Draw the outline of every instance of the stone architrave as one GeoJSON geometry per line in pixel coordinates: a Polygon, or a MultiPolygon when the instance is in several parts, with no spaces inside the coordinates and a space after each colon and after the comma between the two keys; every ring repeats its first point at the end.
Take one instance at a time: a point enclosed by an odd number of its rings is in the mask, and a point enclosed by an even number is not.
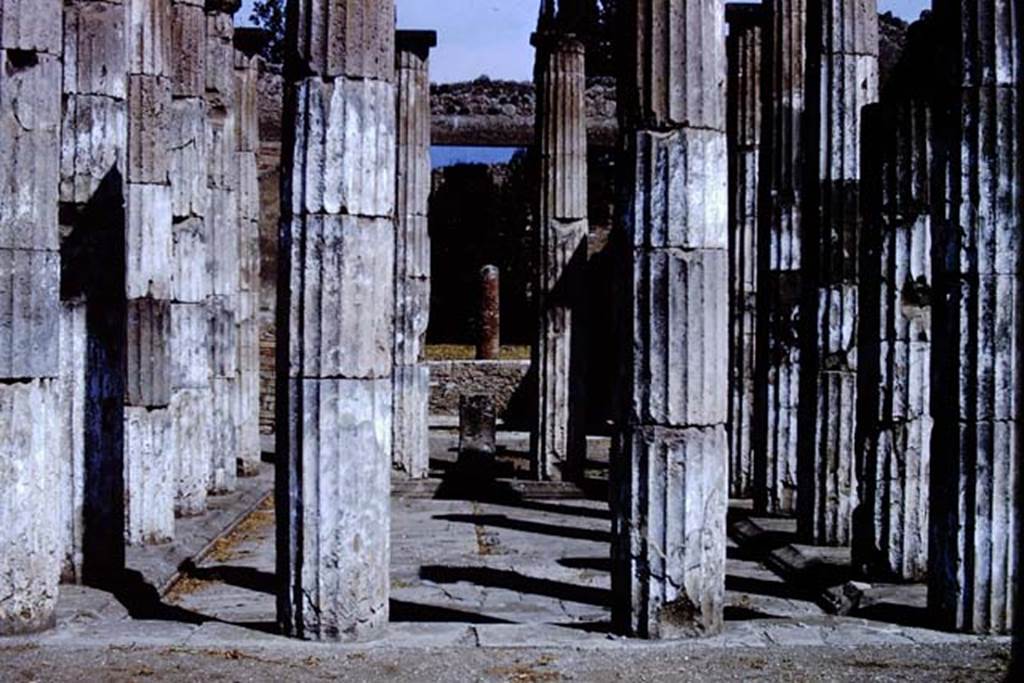
{"type": "Polygon", "coordinates": [[[0,481],[4,492],[0,499],[0,631],[0,636],[41,630],[53,626],[63,554],[61,516],[54,494],[67,485],[57,480],[60,467],[61,397],[59,333],[61,325],[59,229],[57,215],[60,157],[62,58],[62,3],[58,0],[42,0],[30,3],[0,0],[0,148],[4,151],[0,166],[0,481]]]}
{"type": "Polygon", "coordinates": [[[807,100],[805,116],[806,145],[802,253],[803,296],[800,311],[801,349],[801,376],[798,421],[797,513],[799,534],[804,541],[825,545],[847,545],[851,542],[852,519],[857,500],[855,429],[857,398],[858,260],[860,224],[860,137],[862,108],[878,99],[878,14],[875,0],[833,0],[821,3],[809,3],[807,21],[807,100]]]}
{"type": "Polygon", "coordinates": [[[761,93],[763,35],[766,15],[763,5],[743,4],[728,4],[725,11],[730,34],[727,41],[728,73],[729,204],[730,300],[730,319],[729,468],[730,497],[749,498],[753,492],[753,451],[751,439],[754,404],[754,370],[758,279],[757,242],[759,199],[760,142],[762,132],[761,93]]]}
{"type": "Polygon", "coordinates": [[[623,347],[621,432],[612,470],[612,622],[617,631],[645,638],[689,637],[719,633],[723,627],[727,501],[728,296],[729,288],[725,32],[722,2],[710,0],[640,0],[623,19],[633,42],[635,65],[619,89],[627,145],[632,157],[625,215],[622,294],[623,347]]]}
{"type": "Polygon", "coordinates": [[[804,133],[802,128],[806,94],[806,32],[807,0],[765,0],[768,25],[763,35],[763,130],[760,150],[759,209],[757,245],[757,330],[755,342],[754,412],[751,438],[754,451],[753,484],[755,510],[771,514],[795,514],[797,495],[797,413],[800,375],[799,312],[801,289],[801,265],[804,133]]]}
{"type": "Polygon", "coordinates": [[[436,33],[429,31],[399,31],[396,36],[397,118],[397,165],[396,170],[395,343],[393,451],[392,464],[394,469],[411,478],[422,478],[428,476],[429,462],[428,414],[430,387],[430,371],[422,356],[430,313],[430,241],[428,229],[429,196],[431,184],[430,141],[431,112],[430,106],[429,52],[436,44],[436,33]]]}
{"type": "Polygon", "coordinates": [[[581,39],[568,31],[567,25],[571,20],[567,3],[562,2],[558,16],[551,2],[532,41],[536,50],[535,81],[537,96],[536,132],[539,161],[535,300],[537,335],[532,354],[537,377],[537,411],[531,435],[531,473],[535,479],[557,481],[578,479],[586,457],[586,433],[584,421],[585,339],[584,321],[588,224],[586,97],[585,48],[581,39]]]}
{"type": "Polygon", "coordinates": [[[929,606],[938,626],[976,633],[1009,633],[1015,626],[1014,589],[1019,582],[1017,549],[1014,544],[1021,526],[1021,468],[1019,420],[1021,393],[1021,213],[1024,208],[1024,153],[1020,94],[1023,77],[1020,6],[1000,0],[937,0],[934,14],[952,86],[943,92],[942,104],[949,117],[940,123],[939,145],[946,151],[943,192],[936,199],[934,328],[932,413],[934,420],[930,499],[929,606]]]}
{"type": "Polygon", "coordinates": [[[288,29],[292,46],[283,130],[282,209],[278,294],[277,429],[276,466],[278,618],[284,634],[316,640],[366,639],[380,635],[388,622],[394,314],[396,107],[393,0],[296,0],[288,29]]]}

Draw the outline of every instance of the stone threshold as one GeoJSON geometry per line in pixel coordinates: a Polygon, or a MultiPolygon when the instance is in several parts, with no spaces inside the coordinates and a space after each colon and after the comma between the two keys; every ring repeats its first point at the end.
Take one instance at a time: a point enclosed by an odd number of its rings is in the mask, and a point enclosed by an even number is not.
{"type": "Polygon", "coordinates": [[[192,564],[198,564],[213,551],[218,541],[229,534],[272,495],[274,484],[274,465],[261,462],[257,476],[239,477],[236,491],[226,494],[209,496],[207,513],[194,517],[177,518],[175,527],[176,539],[170,543],[127,548],[126,564],[129,572],[137,572],[145,582],[163,596],[184,576],[184,568],[192,564]]]}
{"type": "Polygon", "coordinates": [[[854,576],[850,548],[814,546],[788,542],[796,537],[796,520],[789,518],[756,517],[742,515],[729,523],[729,535],[742,551],[749,553],[786,582],[801,589],[806,595],[828,613],[837,616],[856,616],[865,617],[887,615],[898,609],[915,613],[922,618],[911,621],[923,621],[927,589],[924,583],[866,582],[854,576]]]}

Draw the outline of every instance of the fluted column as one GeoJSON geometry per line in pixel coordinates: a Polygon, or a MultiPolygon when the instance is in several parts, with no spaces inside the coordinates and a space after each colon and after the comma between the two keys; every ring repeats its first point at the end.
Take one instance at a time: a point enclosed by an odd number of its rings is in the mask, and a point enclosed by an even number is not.
{"type": "Polygon", "coordinates": [[[935,244],[934,421],[931,502],[931,548],[929,566],[929,604],[937,623],[952,629],[982,633],[1008,633],[1013,625],[1013,588],[1018,580],[1018,561],[1013,542],[1020,527],[1021,465],[1018,426],[1021,390],[1020,359],[1021,339],[1020,294],[1022,188],[1024,184],[1020,94],[1022,82],[1020,6],[997,0],[937,0],[934,9],[951,76],[943,106],[950,112],[938,136],[948,155],[944,160],[948,182],[940,199],[935,244]]]}
{"type": "Polygon", "coordinates": [[[287,32],[296,50],[290,55],[284,124],[281,240],[279,251],[277,401],[278,617],[285,632],[296,637],[335,640],[377,636],[388,622],[389,566],[389,491],[391,464],[393,355],[395,163],[394,4],[391,0],[296,0],[287,32]]]}
{"type": "Polygon", "coordinates": [[[428,413],[430,385],[429,366],[421,359],[430,314],[430,240],[428,230],[429,195],[431,186],[429,52],[436,44],[436,33],[429,31],[398,31],[396,38],[397,118],[395,299],[393,449],[392,464],[394,469],[411,478],[427,477],[429,466],[428,413]]]}
{"type": "Polygon", "coordinates": [[[634,60],[620,90],[624,129],[631,157],[624,233],[619,236],[623,249],[623,372],[621,428],[612,474],[613,544],[613,620],[618,631],[649,638],[704,635],[722,630],[725,568],[725,520],[727,504],[728,226],[724,11],[719,0],[641,0],[621,18],[628,28],[634,60]]]}
{"type": "Polygon", "coordinates": [[[533,349],[537,380],[537,418],[531,433],[532,475],[540,480],[572,480],[581,474],[586,455],[586,433],[583,421],[584,395],[585,332],[583,325],[587,252],[587,168],[585,47],[577,36],[543,28],[532,38],[536,51],[535,79],[537,96],[537,140],[539,160],[539,187],[535,298],[539,329],[533,349]]]}
{"type": "Polygon", "coordinates": [[[192,0],[172,0],[171,59],[172,98],[170,105],[170,180],[172,192],[173,238],[173,282],[171,307],[171,351],[173,360],[171,386],[172,431],[177,468],[177,515],[188,516],[205,513],[213,453],[212,435],[214,427],[212,374],[207,302],[213,291],[211,275],[206,265],[211,253],[211,226],[207,219],[209,196],[207,185],[207,105],[205,95],[206,67],[206,16],[203,5],[192,0]]]}
{"type": "Polygon", "coordinates": [[[932,421],[930,407],[931,378],[932,284],[933,84],[934,63],[938,55],[934,33],[925,21],[911,27],[911,36],[879,105],[869,105],[863,113],[862,157],[863,227],[860,248],[861,269],[858,356],[857,463],[859,505],[853,516],[853,565],[869,576],[921,581],[926,575],[928,551],[928,499],[932,421]]]}
{"type": "Polygon", "coordinates": [[[124,561],[124,472],[125,264],[125,186],[128,128],[127,4],[108,0],[64,0],[64,91],[60,149],[61,295],[63,306],[60,335],[62,392],[59,505],[64,541],[63,580],[99,585],[116,576],[124,561]]]}
{"type": "Polygon", "coordinates": [[[171,102],[171,0],[129,0],[129,78],[126,267],[127,326],[124,429],[126,536],[130,544],[169,542],[174,536],[174,511],[177,486],[170,404],[172,356],[170,350],[173,234],[171,185],[169,179],[169,133],[171,102]]]}
{"type": "Polygon", "coordinates": [[[875,0],[827,0],[808,5],[807,40],[807,90],[804,218],[803,227],[803,299],[800,309],[801,343],[801,376],[798,424],[798,525],[801,538],[818,544],[843,545],[850,543],[853,511],[857,503],[855,467],[855,424],[857,395],[858,259],[860,180],[860,133],[862,108],[878,99],[878,18],[875,0]]]}
{"type": "Polygon", "coordinates": [[[806,0],[765,0],[769,25],[764,34],[763,129],[760,153],[759,210],[757,248],[758,288],[754,412],[751,440],[754,451],[753,484],[756,510],[772,514],[792,514],[796,512],[797,476],[797,413],[800,375],[799,312],[801,286],[801,259],[803,180],[803,119],[806,96],[806,0]]]}
{"type": "Polygon", "coordinates": [[[238,164],[233,13],[240,7],[240,0],[206,0],[205,95],[207,110],[206,140],[207,148],[207,222],[209,235],[208,268],[210,272],[212,294],[207,298],[208,340],[211,355],[212,387],[210,493],[221,493],[234,490],[237,481],[240,395],[238,339],[239,325],[239,214],[236,194],[239,168],[238,164]]]}
{"type": "Polygon", "coordinates": [[[0,636],[45,629],[53,624],[61,566],[61,526],[54,494],[58,484],[60,433],[59,335],[61,307],[59,292],[60,264],[57,206],[58,200],[62,64],[62,5],[60,0],[46,0],[30,3],[2,0],[0,6],[0,148],[4,151],[0,166],[0,480],[3,489],[0,505],[0,636]]]}
{"type": "Polygon", "coordinates": [[[726,18],[729,25],[729,37],[727,43],[728,75],[729,203],[730,301],[729,380],[730,384],[729,403],[730,496],[749,497],[753,492],[753,453],[751,441],[754,400],[754,375],[757,286],[757,226],[758,222],[760,143],[762,130],[761,93],[763,35],[766,15],[762,5],[728,4],[726,18]]]}
{"type": "Polygon", "coordinates": [[[261,456],[259,424],[260,402],[259,294],[260,290],[260,250],[259,235],[260,201],[257,157],[260,146],[258,88],[260,60],[235,51],[235,78],[238,180],[236,194],[238,205],[239,245],[238,341],[238,433],[237,452],[239,473],[245,476],[256,475],[261,456]]]}

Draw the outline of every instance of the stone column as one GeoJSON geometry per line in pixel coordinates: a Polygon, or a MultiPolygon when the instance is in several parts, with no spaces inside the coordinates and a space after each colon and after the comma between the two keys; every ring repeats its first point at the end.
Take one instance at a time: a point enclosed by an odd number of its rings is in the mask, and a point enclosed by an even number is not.
{"type": "Polygon", "coordinates": [[[801,376],[798,424],[798,528],[802,539],[827,546],[850,544],[852,515],[857,502],[855,467],[855,435],[857,350],[859,202],[860,198],[860,133],[862,107],[878,99],[878,20],[875,0],[832,0],[808,5],[806,143],[803,230],[803,298],[800,310],[801,342],[801,376]]]}
{"type": "Polygon", "coordinates": [[[212,444],[209,489],[213,494],[234,491],[237,481],[240,397],[238,340],[240,267],[239,262],[239,217],[236,193],[239,172],[236,123],[235,65],[233,14],[240,6],[240,0],[206,0],[205,95],[207,110],[206,142],[208,155],[207,176],[209,249],[207,262],[212,278],[212,295],[207,298],[208,330],[212,368],[212,409],[211,438],[212,444]]]}
{"type": "Polygon", "coordinates": [[[399,31],[396,36],[396,70],[398,94],[396,191],[395,324],[394,416],[392,466],[412,479],[428,476],[429,462],[428,414],[430,385],[429,366],[421,359],[430,313],[430,242],[428,230],[429,193],[431,187],[429,50],[436,45],[436,33],[431,31],[399,31]]]}
{"type": "Polygon", "coordinates": [[[127,352],[124,424],[126,539],[133,544],[168,542],[173,538],[177,463],[174,455],[170,404],[172,359],[170,349],[173,234],[171,185],[169,181],[169,135],[171,104],[171,0],[129,0],[129,77],[126,265],[125,284],[127,303],[127,352]]]}
{"type": "Polygon", "coordinates": [[[124,561],[124,426],[125,264],[125,184],[128,126],[127,4],[105,0],[64,0],[64,92],[60,150],[61,294],[63,305],[60,336],[62,381],[60,507],[64,537],[63,580],[101,585],[116,576],[124,561]]]}
{"type": "Polygon", "coordinates": [[[754,403],[754,372],[757,287],[757,233],[759,198],[759,162],[762,119],[761,108],[762,35],[765,24],[764,5],[730,4],[725,7],[730,36],[727,41],[728,73],[729,205],[730,297],[729,447],[730,455],[730,496],[748,498],[753,492],[753,452],[751,442],[751,425],[754,403]]]}
{"type": "Polygon", "coordinates": [[[937,58],[935,35],[922,21],[910,28],[910,37],[880,104],[863,109],[862,161],[863,225],[860,247],[861,274],[858,353],[857,467],[860,503],[853,516],[853,565],[867,576],[912,581],[925,579],[928,554],[928,496],[932,422],[930,411],[932,314],[932,275],[933,85],[931,78],[937,58]]]}
{"type": "Polygon", "coordinates": [[[210,270],[205,267],[211,253],[211,227],[206,218],[209,199],[207,187],[207,108],[205,96],[206,64],[206,16],[203,5],[193,0],[172,0],[171,58],[172,99],[170,110],[170,177],[172,192],[173,236],[173,280],[171,310],[172,392],[172,431],[178,467],[176,512],[183,517],[205,513],[213,452],[213,396],[206,302],[213,292],[210,270]]]}
{"type": "Polygon", "coordinates": [[[755,508],[761,513],[788,514],[796,513],[797,475],[797,414],[800,368],[799,327],[803,183],[803,121],[806,91],[806,0],[766,0],[768,28],[764,33],[763,123],[759,184],[760,198],[757,245],[758,283],[756,348],[754,414],[751,439],[754,450],[753,483],[755,508]]]}
{"type": "Polygon", "coordinates": [[[640,0],[623,19],[631,37],[634,63],[621,83],[619,100],[625,114],[623,126],[632,158],[624,235],[624,328],[621,432],[612,473],[613,548],[613,622],[618,631],[650,639],[718,633],[723,626],[727,492],[728,226],[724,11],[718,0],[640,0]]]}
{"type": "Polygon", "coordinates": [[[480,276],[480,292],[478,322],[476,360],[498,360],[500,356],[500,272],[497,266],[489,265],[481,269],[480,276]]]}
{"type": "Polygon", "coordinates": [[[536,132],[539,161],[535,303],[537,312],[538,333],[533,348],[533,363],[537,377],[537,412],[531,435],[531,473],[535,479],[557,481],[577,479],[581,475],[586,457],[586,433],[584,420],[585,334],[584,326],[588,223],[587,214],[587,150],[585,48],[581,39],[542,19],[540,27],[532,41],[536,49],[535,81],[537,96],[536,132]]]}
{"type": "Polygon", "coordinates": [[[281,241],[279,249],[277,401],[278,617],[285,634],[326,641],[378,636],[388,622],[389,568],[389,497],[391,464],[394,283],[395,142],[394,7],[392,0],[297,0],[287,32],[293,42],[284,120],[281,241]]]}
{"type": "Polygon", "coordinates": [[[246,477],[257,474],[261,456],[259,424],[260,402],[259,294],[260,290],[260,252],[259,233],[260,201],[257,158],[260,142],[259,125],[258,85],[260,60],[235,51],[235,62],[238,180],[236,195],[238,203],[239,239],[238,350],[238,472],[246,477]]]}
{"type": "Polygon", "coordinates": [[[0,164],[0,479],[3,489],[0,505],[0,636],[41,630],[53,624],[62,560],[60,519],[54,493],[58,485],[60,434],[59,330],[61,310],[59,292],[60,264],[57,208],[58,198],[61,103],[62,6],[60,0],[44,0],[30,3],[2,0],[0,6],[0,144],[3,154],[0,164]]]}
{"type": "Polygon", "coordinates": [[[934,7],[945,55],[950,62],[950,83],[942,104],[949,113],[940,133],[948,182],[938,200],[935,246],[935,322],[932,413],[935,420],[931,469],[931,547],[929,565],[929,604],[938,625],[968,632],[1008,633],[1013,627],[1013,587],[1018,583],[1018,560],[1013,543],[1020,525],[1021,465],[1019,438],[1021,321],[1021,217],[1024,183],[1020,93],[1023,77],[1020,14],[1011,3],[993,0],[939,0],[934,7]]]}

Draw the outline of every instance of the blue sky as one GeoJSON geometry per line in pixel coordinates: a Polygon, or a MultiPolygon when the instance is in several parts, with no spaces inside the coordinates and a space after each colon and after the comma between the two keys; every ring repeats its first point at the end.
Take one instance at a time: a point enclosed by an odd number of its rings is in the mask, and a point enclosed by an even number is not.
{"type": "MultiPolygon", "coordinates": [[[[495,78],[518,80],[530,80],[532,72],[533,51],[529,44],[529,37],[535,25],[539,0],[397,0],[399,28],[433,29],[439,32],[439,44],[432,57],[432,79],[436,82],[453,82],[473,79],[482,74],[495,78]]],[[[909,19],[916,18],[923,9],[930,5],[930,0],[878,0],[880,11],[890,11],[909,19]]],[[[245,0],[236,21],[243,24],[247,21],[252,0],[245,0]]]]}

